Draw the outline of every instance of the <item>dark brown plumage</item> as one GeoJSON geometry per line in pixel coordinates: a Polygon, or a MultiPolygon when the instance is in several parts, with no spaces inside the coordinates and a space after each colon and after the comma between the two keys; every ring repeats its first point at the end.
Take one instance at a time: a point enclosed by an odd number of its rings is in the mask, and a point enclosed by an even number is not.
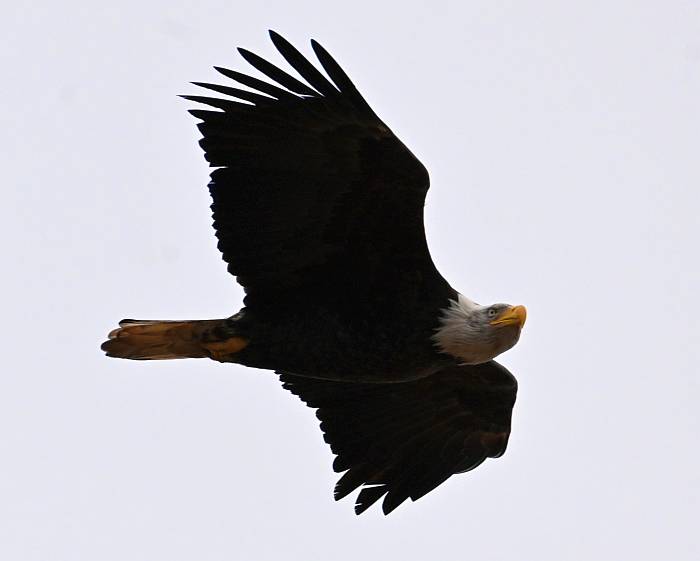
{"type": "Polygon", "coordinates": [[[429,182],[427,170],[372,111],[345,74],[320,45],[311,43],[335,85],[322,76],[298,51],[276,33],[270,36],[288,62],[311,84],[310,88],[247,50],[239,50],[246,60],[259,70],[300,96],[244,77],[239,73],[219,68],[220,73],[261,91],[255,94],[213,84],[196,84],[255,104],[198,96],[183,96],[224,111],[192,110],[192,114],[203,121],[197,126],[204,137],[200,143],[211,166],[216,167],[210,186],[213,202],[214,225],[221,250],[231,272],[246,289],[245,305],[250,309],[297,307],[302,302],[323,302],[326,307],[337,309],[368,299],[373,302],[395,297],[399,274],[411,271],[424,277],[433,294],[437,284],[442,284],[443,299],[455,293],[434,268],[425,239],[423,224],[423,206],[429,182]]]}
{"type": "Polygon", "coordinates": [[[313,379],[282,373],[280,378],[285,388],[297,395],[311,407],[318,408],[317,415],[326,441],[337,456],[333,465],[335,472],[346,472],[336,484],[335,499],[341,499],[362,485],[354,510],[358,515],[384,496],[383,510],[386,515],[409,498],[415,501],[435,488],[452,475],[475,468],[488,457],[498,457],[505,452],[510,432],[511,413],[516,397],[517,381],[505,368],[492,361],[481,365],[448,367],[431,376],[410,382],[391,384],[347,383],[313,379]]]}
{"type": "Polygon", "coordinates": [[[280,35],[270,32],[275,45],[303,82],[247,50],[239,49],[242,57],[274,83],[219,67],[217,71],[246,88],[196,82],[199,86],[227,97],[182,96],[212,108],[190,110],[198,120],[206,159],[214,169],[209,186],[218,245],[231,272],[245,289],[244,309],[228,319],[181,322],[139,322],[126,319],[102,346],[109,356],[139,359],[203,357],[277,371],[285,388],[317,410],[324,436],[337,456],[333,469],[344,473],[335,489],[336,500],[361,487],[356,506],[358,515],[381,498],[387,514],[408,498],[417,500],[457,472],[467,471],[506,450],[517,383],[507,370],[489,359],[516,342],[525,317],[524,308],[501,304],[486,308],[461,297],[433,266],[423,228],[423,207],[430,180],[426,169],[371,109],[339,65],[316,41],[311,45],[328,79],[280,35]],[[481,358],[466,365],[461,348],[481,358]]]}

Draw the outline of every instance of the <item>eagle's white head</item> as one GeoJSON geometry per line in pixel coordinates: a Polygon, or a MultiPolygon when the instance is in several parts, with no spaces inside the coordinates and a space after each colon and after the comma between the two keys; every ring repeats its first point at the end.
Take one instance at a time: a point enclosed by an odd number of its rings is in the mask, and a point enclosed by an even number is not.
{"type": "Polygon", "coordinates": [[[432,337],[435,344],[441,352],[452,355],[465,364],[478,364],[486,362],[512,347],[518,342],[522,328],[526,319],[526,308],[520,305],[516,306],[500,303],[487,306],[480,305],[460,294],[457,300],[451,300],[449,306],[442,310],[439,326],[432,337]]]}

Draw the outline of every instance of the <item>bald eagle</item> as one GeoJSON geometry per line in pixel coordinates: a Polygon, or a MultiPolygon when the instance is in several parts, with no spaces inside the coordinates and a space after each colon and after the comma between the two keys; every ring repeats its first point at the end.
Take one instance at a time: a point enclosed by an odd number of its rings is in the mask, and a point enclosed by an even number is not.
{"type": "Polygon", "coordinates": [[[246,49],[238,49],[243,58],[271,81],[216,66],[216,71],[246,88],[194,82],[225,97],[182,96],[209,107],[189,111],[197,120],[206,159],[214,169],[208,186],[212,197],[213,223],[224,260],[246,293],[242,310],[224,319],[185,321],[122,320],[101,347],[108,356],[131,359],[203,358],[276,371],[284,387],[317,411],[323,433],[336,457],[332,468],[342,475],[334,489],[337,500],[360,488],[354,510],[359,514],[383,497],[382,508],[386,515],[407,499],[417,500],[455,474],[473,469],[487,458],[501,456],[506,449],[517,385],[514,376],[492,359],[517,343],[526,317],[524,306],[478,304],[454,290],[435,268],[424,236],[423,209],[430,178],[424,166],[377,116],[336,61],[315,40],[310,43],[326,76],[283,37],[270,31],[272,42],[301,80],[246,49]]]}

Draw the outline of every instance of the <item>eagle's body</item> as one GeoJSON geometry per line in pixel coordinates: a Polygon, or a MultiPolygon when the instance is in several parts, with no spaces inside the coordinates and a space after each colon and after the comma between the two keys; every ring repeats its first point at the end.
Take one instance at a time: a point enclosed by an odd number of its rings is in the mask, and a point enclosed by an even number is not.
{"type": "Polygon", "coordinates": [[[431,341],[432,329],[438,327],[435,321],[439,308],[418,310],[410,301],[398,300],[394,302],[378,302],[376,306],[369,304],[357,314],[342,314],[311,305],[285,311],[283,316],[266,317],[244,309],[235,322],[234,330],[251,342],[233,357],[233,361],[252,367],[302,373],[307,376],[340,381],[390,382],[419,378],[430,374],[454,361],[450,356],[440,353],[431,341]],[[383,319],[387,310],[395,320],[388,324],[383,319]],[[409,304],[401,309],[402,302],[409,304]]]}
{"type": "Polygon", "coordinates": [[[124,320],[103,347],[110,356],[140,359],[202,357],[278,371],[286,387],[318,410],[326,436],[337,456],[334,469],[346,472],[336,488],[337,499],[364,484],[356,509],[359,513],[383,496],[386,513],[408,498],[417,499],[455,472],[470,469],[505,450],[516,386],[514,377],[490,360],[516,343],[526,316],[522,306],[476,304],[453,289],[434,267],[423,232],[423,207],[429,184],[427,171],[369,107],[337,63],[314,41],[312,45],[331,82],[279,35],[271,33],[274,44],[307,83],[301,82],[250,52],[241,49],[244,58],[278,85],[222,68],[218,71],[255,91],[208,84],[196,84],[237,99],[184,96],[216,110],[195,110],[207,159],[214,168],[210,185],[214,223],[223,257],[246,291],[244,308],[227,319],[174,322],[124,320]]]}

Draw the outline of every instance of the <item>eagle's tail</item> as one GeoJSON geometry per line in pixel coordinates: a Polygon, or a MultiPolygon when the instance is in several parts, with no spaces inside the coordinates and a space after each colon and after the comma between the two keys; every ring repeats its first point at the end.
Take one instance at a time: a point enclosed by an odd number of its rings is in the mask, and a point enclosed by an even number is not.
{"type": "Polygon", "coordinates": [[[235,354],[247,345],[248,340],[236,333],[232,326],[232,321],[227,319],[179,321],[162,321],[125,319],[118,323],[120,327],[110,332],[107,341],[102,344],[101,348],[110,357],[144,360],[191,358],[210,358],[223,362],[232,361],[235,354]]]}

